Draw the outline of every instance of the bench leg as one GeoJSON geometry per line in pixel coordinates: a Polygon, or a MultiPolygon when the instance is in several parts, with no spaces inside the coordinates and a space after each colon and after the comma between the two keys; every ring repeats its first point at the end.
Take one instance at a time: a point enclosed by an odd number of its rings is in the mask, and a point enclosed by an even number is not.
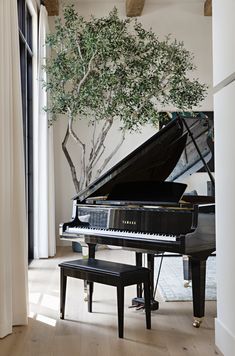
{"type": "MultiPolygon", "coordinates": [[[[136,252],[136,266],[142,267],[142,262],[143,264],[142,257],[142,253],[140,253],[136,252]]],[[[142,298],[142,282],[141,284],[137,284],[137,298],[142,298]]]]}
{"type": "Polygon", "coordinates": [[[92,313],[92,303],[93,287],[94,283],[89,281],[88,282],[88,312],[92,313]]]}
{"type": "Polygon", "coordinates": [[[123,338],[124,320],[124,287],[122,286],[117,286],[117,296],[118,314],[118,328],[119,338],[123,338]]]}
{"type": "Polygon", "coordinates": [[[144,293],[145,305],[146,323],[146,327],[147,329],[151,329],[151,311],[150,294],[150,281],[148,280],[144,282],[144,293]]]}
{"type": "Polygon", "coordinates": [[[60,279],[60,318],[63,319],[64,319],[65,304],[66,296],[67,277],[64,273],[64,270],[65,269],[61,268],[60,279]]]}

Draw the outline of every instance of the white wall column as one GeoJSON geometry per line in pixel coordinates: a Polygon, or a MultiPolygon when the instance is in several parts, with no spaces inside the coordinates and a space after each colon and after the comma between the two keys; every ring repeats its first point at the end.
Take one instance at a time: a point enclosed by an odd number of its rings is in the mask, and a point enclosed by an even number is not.
{"type": "Polygon", "coordinates": [[[235,82],[220,90],[215,96],[215,137],[216,175],[216,216],[217,274],[217,317],[215,326],[216,328],[216,344],[226,356],[235,356],[235,310],[234,306],[235,286],[235,280],[234,276],[235,266],[235,260],[234,256],[235,248],[235,156],[235,121],[234,117],[235,109],[235,82]]]}
{"type": "Polygon", "coordinates": [[[216,234],[217,256],[217,317],[215,323],[215,330],[216,344],[225,356],[231,356],[235,355],[235,309],[234,305],[235,287],[235,280],[234,276],[235,266],[235,260],[234,256],[235,248],[235,141],[235,36],[234,38],[235,28],[234,16],[235,10],[235,4],[234,0],[213,0],[213,55],[215,96],[214,94],[215,144],[216,202],[216,234]]]}

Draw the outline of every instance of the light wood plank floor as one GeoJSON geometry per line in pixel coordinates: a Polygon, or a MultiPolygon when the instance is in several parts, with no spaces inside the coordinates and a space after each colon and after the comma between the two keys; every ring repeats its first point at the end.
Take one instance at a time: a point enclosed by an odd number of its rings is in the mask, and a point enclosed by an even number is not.
{"type": "MultiPolygon", "coordinates": [[[[206,302],[206,317],[200,329],[192,328],[192,304],[188,302],[161,302],[159,310],[152,313],[152,330],[145,330],[145,316],[143,311],[137,311],[133,309],[128,309],[131,299],[135,294],[135,286],[125,287],[125,306],[124,339],[119,339],[117,333],[116,288],[97,284],[95,285],[93,310],[92,314],[87,312],[87,306],[83,299],[83,281],[72,279],[68,279],[66,310],[65,314],[66,320],[59,320],[59,272],[58,263],[67,259],[80,258],[80,254],[73,253],[69,247],[58,248],[57,257],[49,259],[33,261],[29,269],[29,300],[30,304],[29,323],[28,327],[15,327],[13,333],[0,341],[0,356],[91,356],[121,355],[136,356],[146,355],[151,356],[179,356],[186,355],[199,356],[221,355],[214,345],[214,319],[216,315],[216,302],[206,302]]],[[[134,254],[128,251],[118,250],[101,250],[95,255],[99,258],[105,258],[119,262],[134,263],[134,254]]]]}

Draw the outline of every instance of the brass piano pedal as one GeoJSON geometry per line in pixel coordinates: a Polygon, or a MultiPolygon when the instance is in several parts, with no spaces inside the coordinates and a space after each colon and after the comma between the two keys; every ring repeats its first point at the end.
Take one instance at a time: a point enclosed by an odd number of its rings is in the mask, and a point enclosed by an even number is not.
{"type": "Polygon", "coordinates": [[[140,305],[136,307],[137,312],[139,310],[144,310],[145,308],[145,306],[144,305],[140,305]]]}
{"type": "MultiPolygon", "coordinates": [[[[136,297],[132,299],[132,306],[130,307],[137,308],[139,308],[136,310],[143,309],[144,309],[145,305],[144,298],[136,297]]],[[[151,310],[158,310],[159,308],[159,302],[155,300],[151,300],[151,310]]]]}
{"type": "Polygon", "coordinates": [[[144,311],[145,308],[144,304],[133,304],[127,307],[131,309],[135,308],[135,310],[139,310],[143,309],[144,311]]]}
{"type": "Polygon", "coordinates": [[[135,309],[138,310],[142,308],[144,308],[144,298],[140,297],[136,297],[132,299],[132,305],[129,307],[133,308],[137,308],[135,309]]]}
{"type": "Polygon", "coordinates": [[[203,320],[203,318],[199,318],[195,317],[193,321],[193,327],[198,328],[199,328],[203,320]]]}
{"type": "Polygon", "coordinates": [[[134,304],[128,306],[129,309],[137,308],[139,306],[137,304],[133,305],[134,304]]]}
{"type": "Polygon", "coordinates": [[[132,305],[130,305],[127,307],[131,309],[135,308],[137,310],[144,309],[144,302],[138,302],[135,300],[133,300],[137,298],[134,298],[132,301],[132,305]]]}

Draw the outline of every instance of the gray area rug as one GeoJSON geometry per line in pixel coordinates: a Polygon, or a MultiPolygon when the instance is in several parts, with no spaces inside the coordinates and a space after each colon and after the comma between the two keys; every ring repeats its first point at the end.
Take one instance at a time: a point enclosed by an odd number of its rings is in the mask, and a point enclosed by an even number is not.
{"type": "MultiPolygon", "coordinates": [[[[184,288],[183,271],[183,265],[181,257],[164,257],[158,286],[158,292],[164,301],[188,301],[192,300],[192,287],[184,288]]],[[[206,289],[206,300],[216,300],[216,257],[210,256],[207,261],[206,289]]],[[[160,262],[160,258],[158,256],[155,260],[155,274],[157,274],[158,268],[160,262]]]]}

